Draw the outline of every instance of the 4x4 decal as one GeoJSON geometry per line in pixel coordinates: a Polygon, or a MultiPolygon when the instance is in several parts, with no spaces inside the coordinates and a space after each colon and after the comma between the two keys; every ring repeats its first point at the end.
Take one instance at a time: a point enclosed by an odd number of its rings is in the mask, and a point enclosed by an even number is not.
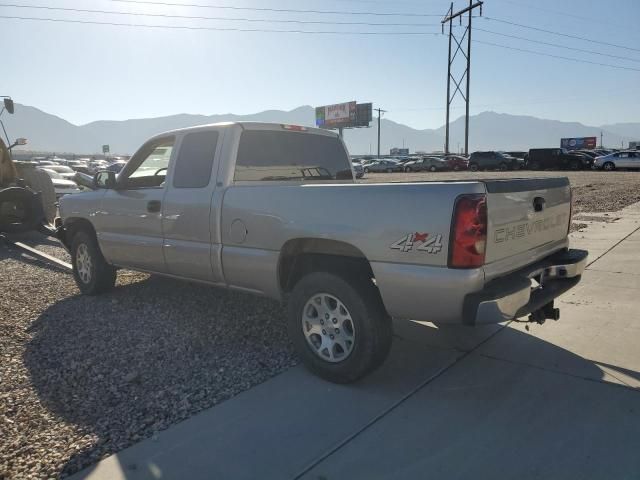
{"type": "Polygon", "coordinates": [[[395,250],[399,250],[404,253],[414,250],[431,254],[439,253],[442,249],[442,235],[438,234],[430,237],[429,233],[414,232],[406,235],[391,245],[390,248],[395,250]]]}

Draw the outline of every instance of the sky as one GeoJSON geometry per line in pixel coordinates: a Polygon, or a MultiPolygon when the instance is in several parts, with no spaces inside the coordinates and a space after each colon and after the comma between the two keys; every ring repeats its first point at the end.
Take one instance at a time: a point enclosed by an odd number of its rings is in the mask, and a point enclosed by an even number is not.
{"type": "MultiPolygon", "coordinates": [[[[301,105],[322,105],[354,100],[387,110],[386,118],[420,129],[441,127],[445,120],[448,36],[440,34],[440,21],[451,4],[445,0],[115,0],[11,0],[11,5],[44,6],[49,9],[19,8],[0,1],[0,17],[31,17],[91,22],[191,27],[187,29],[57,22],[0,18],[0,43],[3,47],[0,81],[0,95],[9,95],[18,103],[34,106],[78,125],[104,119],[118,120],[180,114],[248,114],[270,109],[290,110],[301,105]],[[206,30],[201,28],[331,31],[343,34],[315,34],[206,30]],[[149,16],[58,10],[54,8],[78,9],[157,15],[149,16]],[[224,20],[162,17],[158,15],[216,17],[224,20]],[[345,25],[338,22],[385,24],[396,23],[416,25],[345,25]],[[294,9],[308,12],[289,12],[251,9],[294,9]],[[295,23],[291,21],[326,22],[321,24],[295,23]],[[350,34],[375,31],[376,35],[350,34]]],[[[597,125],[640,121],[640,0],[485,0],[481,18],[473,18],[470,112],[492,111],[597,125]],[[533,54],[522,49],[581,60],[576,61],[533,54]]],[[[452,105],[452,119],[464,114],[464,105],[459,97],[452,105]]],[[[459,54],[452,69],[458,77],[465,67],[459,54]]],[[[454,10],[466,7],[469,1],[455,1],[454,10]]],[[[453,29],[461,36],[463,27],[453,29]]]]}

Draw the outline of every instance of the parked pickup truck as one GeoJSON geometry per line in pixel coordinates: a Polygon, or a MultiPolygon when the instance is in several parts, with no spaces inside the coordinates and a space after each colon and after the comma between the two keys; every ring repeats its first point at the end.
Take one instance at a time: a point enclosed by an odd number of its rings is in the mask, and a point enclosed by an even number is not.
{"type": "Polygon", "coordinates": [[[567,249],[572,200],[567,178],[481,180],[440,182],[356,184],[345,145],[334,133],[314,128],[276,124],[239,122],[200,126],[159,134],[145,143],[118,174],[107,170],[95,174],[95,190],[61,198],[57,233],[72,255],[74,277],[81,292],[90,296],[112,289],[119,267],[245,291],[281,300],[287,304],[289,335],[305,365],[316,374],[335,382],[352,382],[372,371],[386,359],[392,340],[392,318],[426,320],[441,324],[488,324],[530,315],[532,321],[559,317],[552,300],[578,283],[586,264],[587,252],[567,249]]]}

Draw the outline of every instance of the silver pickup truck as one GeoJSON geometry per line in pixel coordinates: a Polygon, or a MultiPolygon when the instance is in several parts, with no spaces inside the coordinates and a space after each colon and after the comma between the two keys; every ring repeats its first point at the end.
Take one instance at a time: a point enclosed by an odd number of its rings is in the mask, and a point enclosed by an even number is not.
{"type": "Polygon", "coordinates": [[[261,123],[222,123],[161,133],[143,145],[117,176],[112,172],[97,172],[94,191],[62,197],[57,233],[72,255],[74,276],[81,293],[93,295],[113,288],[118,267],[236,289],[281,300],[287,304],[289,334],[304,364],[317,374],[334,382],[352,382],[372,371],[386,359],[392,340],[392,318],[425,320],[440,324],[462,323],[472,325],[500,322],[528,315],[536,321],[559,317],[552,300],[578,283],[586,264],[587,252],[567,249],[571,212],[571,194],[567,178],[356,184],[345,145],[334,133],[307,127],[261,123]]]}

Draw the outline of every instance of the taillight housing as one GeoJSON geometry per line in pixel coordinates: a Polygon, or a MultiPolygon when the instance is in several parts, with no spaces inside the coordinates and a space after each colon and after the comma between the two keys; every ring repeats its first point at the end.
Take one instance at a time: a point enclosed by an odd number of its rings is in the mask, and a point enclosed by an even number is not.
{"type": "Polygon", "coordinates": [[[472,195],[462,195],[457,198],[454,209],[450,239],[448,267],[453,268],[476,268],[484,265],[487,239],[487,218],[486,195],[482,194],[474,194],[472,195]]]}

